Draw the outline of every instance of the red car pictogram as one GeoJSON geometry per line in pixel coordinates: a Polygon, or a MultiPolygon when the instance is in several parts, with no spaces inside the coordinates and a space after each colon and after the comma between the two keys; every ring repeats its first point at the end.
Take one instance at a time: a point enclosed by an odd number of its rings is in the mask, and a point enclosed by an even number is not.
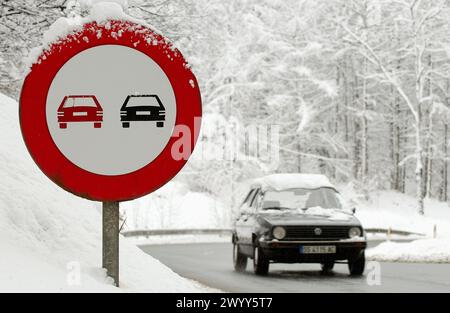
{"type": "Polygon", "coordinates": [[[67,129],[67,123],[76,122],[91,122],[94,124],[94,128],[101,128],[102,123],[103,119],[103,109],[98,101],[95,96],[91,95],[68,95],[70,96],[65,96],[62,102],[57,111],[59,127],[62,129],[67,129]]]}

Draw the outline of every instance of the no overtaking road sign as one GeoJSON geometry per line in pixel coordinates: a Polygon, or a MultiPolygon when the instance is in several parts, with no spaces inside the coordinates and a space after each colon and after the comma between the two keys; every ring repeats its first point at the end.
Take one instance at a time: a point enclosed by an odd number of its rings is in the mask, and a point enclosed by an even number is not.
{"type": "Polygon", "coordinates": [[[177,128],[188,129],[191,136],[189,148],[193,148],[199,131],[198,120],[201,116],[201,99],[197,81],[180,52],[164,38],[147,27],[129,22],[111,21],[104,24],[91,23],[84,26],[82,30],[52,44],[48,50],[44,51],[24,82],[20,102],[20,120],[23,136],[29,151],[36,163],[49,178],[64,189],[84,198],[101,201],[123,201],[137,198],[153,191],[165,184],[183,167],[188,158],[173,158],[172,151],[181,133],[177,128]]]}
{"type": "Polygon", "coordinates": [[[130,22],[117,20],[99,24],[95,22],[85,24],[82,30],[71,34],[50,45],[40,56],[25,79],[20,99],[20,122],[24,140],[31,155],[42,171],[54,182],[66,190],[78,196],[103,202],[103,267],[119,286],[119,201],[131,200],[150,193],[165,184],[179,172],[188,159],[198,137],[201,114],[201,98],[197,81],[180,52],[163,37],[145,26],[130,22]]]}

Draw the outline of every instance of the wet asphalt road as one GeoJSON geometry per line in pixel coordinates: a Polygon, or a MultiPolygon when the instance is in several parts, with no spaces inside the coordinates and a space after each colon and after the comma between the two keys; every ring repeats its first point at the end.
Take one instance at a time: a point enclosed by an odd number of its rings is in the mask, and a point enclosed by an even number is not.
{"type": "Polygon", "coordinates": [[[416,264],[394,263],[380,263],[380,285],[371,285],[367,282],[377,282],[372,274],[377,272],[372,269],[369,273],[367,268],[364,277],[355,278],[349,276],[346,264],[337,264],[332,274],[322,276],[319,264],[271,264],[269,275],[265,277],[260,277],[253,274],[251,260],[249,260],[246,273],[238,273],[233,270],[232,261],[232,245],[227,243],[212,243],[206,244],[154,245],[140,247],[147,253],[158,259],[163,263],[182,276],[195,280],[207,286],[229,292],[268,292],[272,293],[297,292],[450,292],[450,264],[416,264]]]}

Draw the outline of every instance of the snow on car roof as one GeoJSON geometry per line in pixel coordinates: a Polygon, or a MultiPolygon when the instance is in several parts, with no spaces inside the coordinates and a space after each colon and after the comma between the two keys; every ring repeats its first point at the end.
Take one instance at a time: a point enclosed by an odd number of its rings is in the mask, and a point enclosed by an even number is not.
{"type": "Polygon", "coordinates": [[[335,187],[329,180],[325,175],[315,174],[275,174],[259,178],[252,181],[252,185],[261,187],[264,190],[277,190],[277,191],[297,188],[312,189],[316,189],[322,187],[327,187],[331,188],[336,189],[335,187]]]}

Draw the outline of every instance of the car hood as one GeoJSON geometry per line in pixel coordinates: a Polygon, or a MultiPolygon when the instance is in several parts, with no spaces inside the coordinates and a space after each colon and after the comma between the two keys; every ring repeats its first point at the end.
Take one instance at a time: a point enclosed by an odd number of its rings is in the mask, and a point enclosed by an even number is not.
{"type": "Polygon", "coordinates": [[[268,223],[274,226],[281,225],[287,226],[296,225],[337,225],[335,226],[344,225],[360,225],[359,220],[353,215],[342,212],[333,212],[333,214],[323,215],[316,214],[300,213],[297,212],[293,213],[287,212],[285,213],[276,214],[270,213],[260,213],[259,218],[263,219],[268,223]]]}

